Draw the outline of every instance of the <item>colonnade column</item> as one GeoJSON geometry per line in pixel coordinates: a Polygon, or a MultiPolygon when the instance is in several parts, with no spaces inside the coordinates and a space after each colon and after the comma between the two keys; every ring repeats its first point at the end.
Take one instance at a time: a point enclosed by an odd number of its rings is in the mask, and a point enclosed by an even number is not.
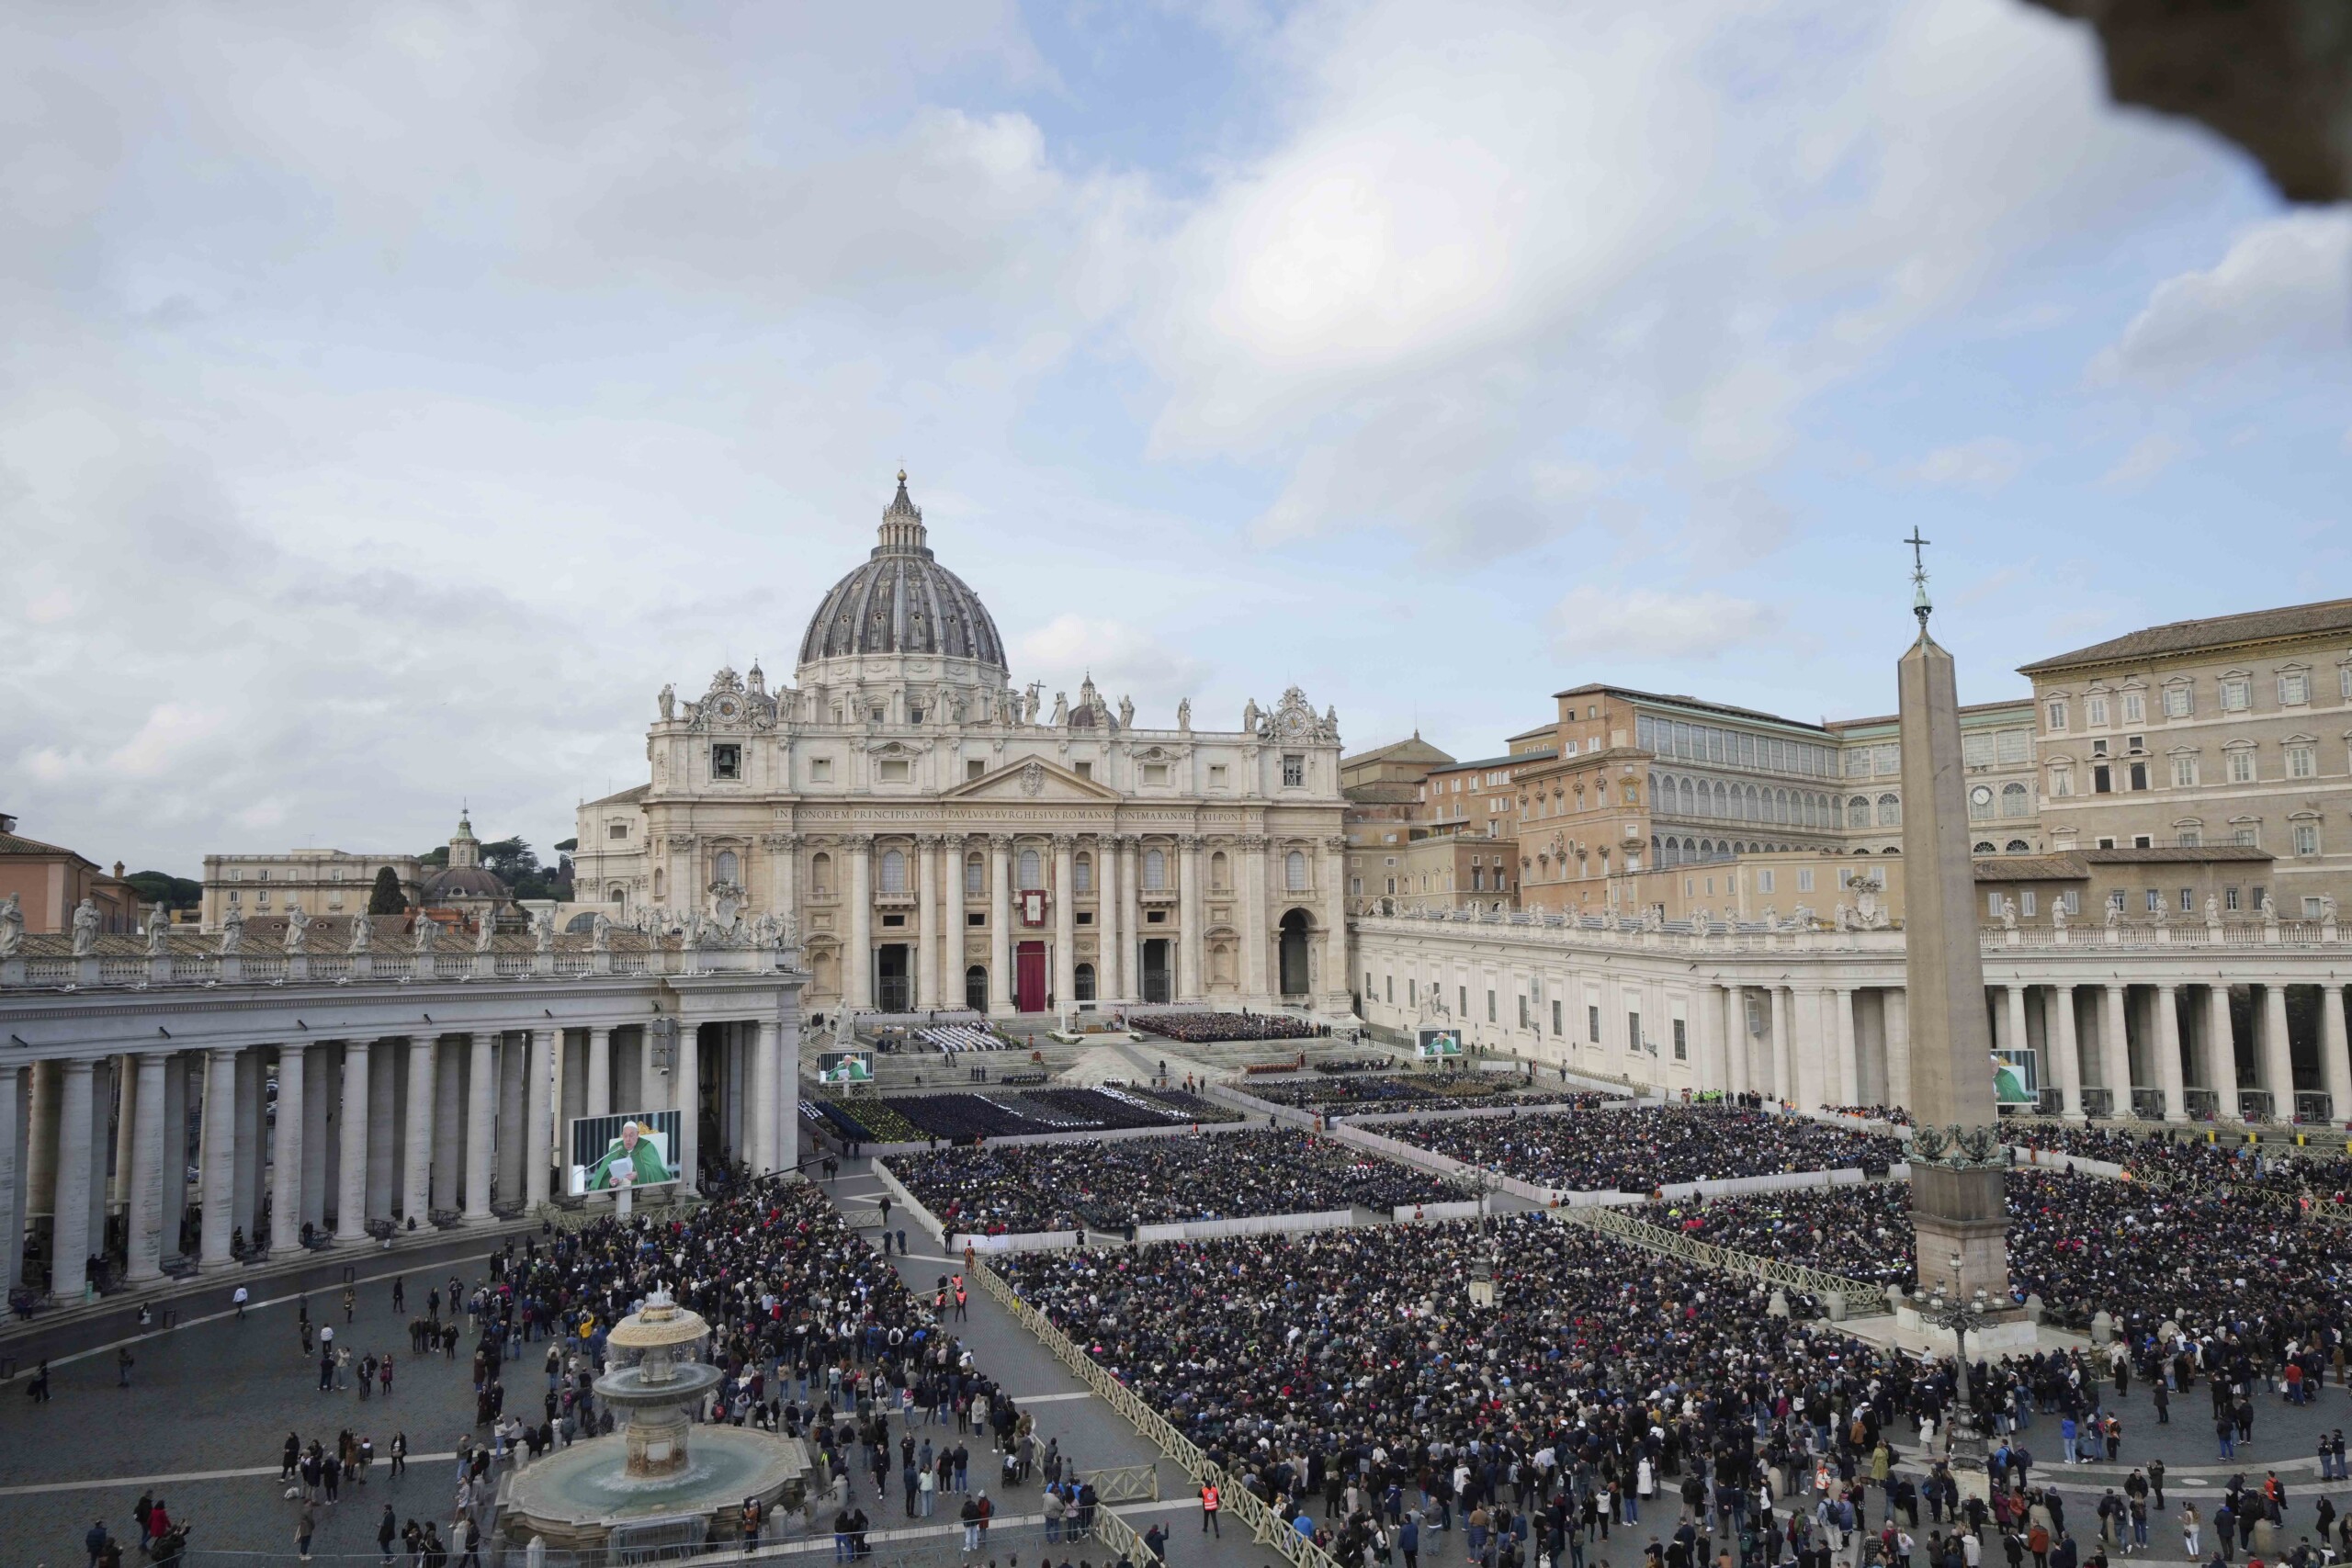
{"type": "Polygon", "coordinates": [[[51,1236],[51,1294],[62,1303],[77,1300],[85,1293],[89,1250],[92,1189],[92,1132],[95,1061],[70,1058],[60,1064],[60,1117],[56,1137],[57,1158],[51,1236]]]}
{"type": "Polygon", "coordinates": [[[255,1241],[261,1207],[260,1174],[262,1164],[266,1078],[259,1047],[239,1051],[235,1064],[233,1122],[236,1143],[233,1158],[234,1188],[232,1213],[234,1226],[243,1228],[248,1247],[255,1241]]]}
{"type": "MultiPolygon", "coordinates": [[[[147,1052],[137,1055],[135,1077],[125,1080],[129,1103],[122,1108],[122,1118],[133,1125],[127,1197],[127,1280],[135,1284],[161,1277],[163,1199],[162,1184],[165,1121],[165,1079],[169,1053],[147,1052]]],[[[18,1232],[0,1239],[12,1248],[18,1245],[18,1232]]]]}
{"type": "Polygon", "coordinates": [[[594,1025],[589,1028],[584,1116],[593,1117],[609,1114],[611,1111],[611,1025],[594,1025]]]}
{"type": "Polygon", "coordinates": [[[472,1036],[464,1032],[443,1037],[438,1043],[431,1113],[433,1121],[431,1208],[461,1213],[464,1207],[465,1112],[469,1099],[466,1082],[466,1053],[472,1036]]]}
{"type": "Polygon", "coordinates": [[[764,1025],[775,1034],[776,1088],[770,1100],[777,1123],[775,1140],[777,1167],[783,1169],[797,1169],[798,1160],[797,1085],[800,1036],[797,1022],[787,1025],[771,1018],[764,1025]]]}
{"type": "Polygon", "coordinates": [[[1007,835],[995,834],[989,837],[989,1010],[991,1016],[1007,1016],[1012,1011],[1012,983],[1013,900],[1011,886],[1010,852],[1011,840],[1007,835]]]}
{"type": "Polygon", "coordinates": [[[1354,976],[1348,944],[1345,891],[1345,839],[1337,836],[1324,840],[1321,868],[1321,884],[1324,894],[1324,920],[1326,925],[1324,997],[1335,1004],[1341,998],[1353,995],[1354,976]]]}
{"type": "Polygon", "coordinates": [[[528,1112],[526,1071],[530,1050],[529,1031],[503,1031],[498,1053],[496,1190],[502,1201],[510,1203],[520,1202],[526,1188],[526,1122],[528,1112]]]}
{"type": "Polygon", "coordinates": [[[435,1103],[436,1038],[429,1035],[411,1037],[406,1092],[405,1143],[401,1176],[401,1211],[403,1218],[422,1228],[428,1221],[431,1203],[431,1168],[435,1103]]]}
{"type": "Polygon", "coordinates": [[[2264,1004],[2260,1029],[2264,1086],[2271,1092],[2273,1118],[2283,1122],[2291,1120],[2294,1105],[2294,1085],[2284,985],[2273,980],[2264,984],[2264,1004]]]}
{"type": "Polygon", "coordinates": [[[495,1114],[495,1034],[479,1031],[469,1036],[463,1218],[469,1223],[487,1222],[491,1217],[492,1161],[495,1114]]]}
{"type": "Polygon", "coordinates": [[[304,1095],[301,1103],[304,1119],[302,1143],[303,1160],[300,1189],[301,1201],[299,1211],[286,1217],[299,1235],[301,1224],[310,1223],[315,1235],[324,1232],[330,1181],[330,1161],[336,1154],[329,1132],[334,1092],[339,1067],[337,1046],[333,1042],[318,1042],[307,1055],[304,1095]]]}
{"type": "Polygon", "coordinates": [[[1097,997],[1105,1004],[1125,999],[1126,955],[1123,948],[1124,907],[1121,891],[1123,884],[1119,841],[1114,834],[1100,834],[1096,840],[1096,899],[1098,933],[1097,997]]]}
{"type": "Polygon", "coordinates": [[[115,1120],[113,1157],[107,1212],[111,1213],[118,1207],[124,1213],[128,1235],[130,1190],[134,1156],[136,1077],[134,1055],[127,1052],[117,1059],[114,1091],[115,1120]]]}
{"type": "MultiPolygon", "coordinates": [[[[1199,837],[1188,834],[1181,837],[1180,896],[1179,1001],[1195,1001],[1202,996],[1202,960],[1204,944],[1203,907],[1200,899],[1202,864],[1199,837]]],[[[1262,942],[1252,942],[1250,950],[1262,964],[1262,942]]]]}
{"type": "MultiPolygon", "coordinates": [[[[1724,1089],[1732,1093],[1746,1092],[1755,1088],[1750,1074],[1748,1043],[1745,1026],[1745,1012],[1741,989],[1735,986],[1719,987],[1717,1001],[1725,1055],[1724,1089]]],[[[1578,1020],[1565,1020],[1572,1031],[1578,1020]]]]}
{"type": "Polygon", "coordinates": [[[201,1114],[201,1211],[199,1239],[199,1267],[209,1268],[231,1262],[235,1168],[235,1097],[237,1049],[223,1047],[207,1051],[201,1114]]]}
{"type": "Polygon", "coordinates": [[[1797,1103],[1794,1066],[1792,992],[1788,987],[1775,986],[1770,988],[1773,1045],[1773,1093],[1777,1099],[1792,1105],[1797,1103]]]}
{"type": "Polygon", "coordinates": [[[522,1138],[525,1202],[534,1211],[549,1200],[552,1126],[552,1064],[561,1040],[560,1031],[548,1027],[529,1030],[526,1066],[526,1111],[522,1138]]]}
{"type": "Polygon", "coordinates": [[[2002,1039],[1998,1043],[2002,1048],[2018,1051],[2026,1050],[2029,1043],[2026,986],[2013,979],[2005,986],[2002,1039]]]}
{"type": "Polygon", "coordinates": [[[2126,1014],[2125,987],[2118,983],[2102,986],[2102,1012],[2100,1025],[2100,1043],[2103,1074],[2111,1095],[2110,1114],[2119,1118],[2134,1115],[2126,1014]]]}
{"type": "Polygon", "coordinates": [[[1883,992],[1883,1030],[1886,1044],[1888,1097],[1890,1105],[1907,1106],[1911,1097],[1911,1080],[1908,1045],[1908,1004],[1907,988],[1898,985],[1883,992]]]}
{"type": "MultiPolygon", "coordinates": [[[[182,1237],[187,1205],[187,1163],[188,1086],[193,1059],[182,1053],[164,1053],[164,1065],[162,1097],[162,1128],[166,1156],[160,1161],[159,1227],[163,1256],[177,1259],[187,1252],[182,1237]]],[[[0,1193],[0,1217],[8,1213],[6,1195],[0,1193]]],[[[9,1234],[21,1235],[21,1223],[9,1234]]]]}
{"type": "Polygon", "coordinates": [[[869,836],[854,835],[846,840],[849,857],[848,926],[842,960],[844,1008],[850,1010],[871,1010],[874,1005],[872,942],[870,933],[872,897],[872,841],[869,836]]]}
{"type": "Polygon", "coordinates": [[[944,904],[939,896],[940,842],[938,835],[929,834],[917,836],[916,868],[918,876],[915,949],[915,1010],[944,1006],[938,954],[944,904]]]}
{"type": "Polygon", "coordinates": [[[335,1235],[339,1241],[357,1241],[365,1237],[368,1216],[368,1149],[371,1134],[371,1100],[372,1043],[365,1038],[345,1042],[342,1066],[339,1186],[335,1235]]]}
{"type": "Polygon", "coordinates": [[[297,1041],[279,1045],[278,1068],[279,1099],[274,1135],[271,1205],[272,1214],[270,1255],[287,1258],[301,1250],[300,1235],[304,1193],[306,1125],[305,1104],[307,1044],[297,1041]]]}
{"type": "Polygon", "coordinates": [[[13,1064],[0,1065],[0,1291],[12,1291],[21,1283],[26,1190],[24,1163],[18,1152],[26,1125],[25,1089],[27,1077],[13,1064]]]}
{"type": "Polygon", "coordinates": [[[752,1058],[754,1173],[763,1173],[779,1168],[778,1128],[780,1094],[777,1024],[774,1019],[763,1019],[758,1023],[756,1047],[752,1058]]]}
{"type": "Polygon", "coordinates": [[[1052,998],[1057,1007],[1064,1011],[1075,1007],[1074,837],[1065,832],[1052,835],[1054,894],[1054,954],[1052,975],[1052,998]]]}
{"type": "Polygon", "coordinates": [[[673,1103],[680,1113],[680,1142],[678,1160],[684,1190],[698,1192],[700,1085],[699,1080],[699,1025],[681,1019],[673,1066],[673,1103]]]}
{"type": "Polygon", "coordinates": [[[2154,1049],[2156,1055],[2157,1080],[2164,1097],[2164,1119],[2174,1122],[2187,1119],[2178,1010],[2179,985],[2167,983],[2155,986],[2153,1000],[2156,1014],[2154,1049]]]}
{"type": "Polygon", "coordinates": [[[1833,1034],[1837,1053],[1838,1103],[1850,1106],[1861,1104],[1858,1033],[1855,1017],[1856,992],[1851,987],[1837,987],[1826,993],[1826,1001],[1837,1010],[1833,1034]]]}
{"type": "Polygon", "coordinates": [[[398,1137],[398,1082],[401,1040],[389,1037],[381,1042],[385,1049],[369,1053],[368,1101],[374,1116],[381,1119],[381,1134],[370,1133],[367,1163],[364,1213],[367,1219],[390,1219],[397,1200],[401,1146],[398,1137]]]}
{"type": "Polygon", "coordinates": [[[2207,1064],[2221,1114],[2236,1115],[2238,1074],[2233,1024],[2230,1006],[2228,986],[2218,977],[2205,987],[2207,1007],[2205,1035],[2207,1064]]]}
{"type": "Polygon", "coordinates": [[[2083,1113],[2078,1032],[2073,985],[2054,985],[2045,996],[2045,1037],[2054,1043],[2051,1045],[2055,1057],[2054,1072],[2062,1099],[2062,1115],[2074,1118],[2083,1113]]]}
{"type": "Polygon", "coordinates": [[[2331,976],[2321,985],[2319,999],[2320,1051],[2324,1084],[2331,1100],[2330,1119],[2340,1124],[2352,1115],[2352,1062],[2347,1062],[2347,1038],[2345,991],[2341,983],[2331,976]]]}

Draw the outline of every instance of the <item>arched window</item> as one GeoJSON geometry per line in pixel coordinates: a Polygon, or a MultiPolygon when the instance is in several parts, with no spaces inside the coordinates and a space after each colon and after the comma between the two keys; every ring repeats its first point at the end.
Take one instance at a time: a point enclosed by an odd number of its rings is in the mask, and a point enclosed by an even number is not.
{"type": "Polygon", "coordinates": [[[1167,864],[1164,851],[1155,847],[1147,850],[1144,853],[1142,874],[1144,889],[1149,891],[1165,890],[1167,886],[1167,864]]]}
{"type": "Polygon", "coordinates": [[[1991,841],[1979,841],[1972,845],[1972,853],[1978,855],[1991,855],[1996,852],[1996,847],[1991,841]]]}
{"type": "Polygon", "coordinates": [[[1018,886],[1024,891],[1043,887],[1041,861],[1038,852],[1034,849],[1023,849],[1018,856],[1018,886]]]}
{"type": "Polygon", "coordinates": [[[664,895],[664,874],[662,868],[658,867],[653,872],[652,886],[653,896],[658,899],[664,895]]]}
{"type": "Polygon", "coordinates": [[[880,864],[880,890],[886,894],[904,894],[907,890],[906,858],[902,852],[893,848],[883,854],[880,864]]]}
{"type": "Polygon", "coordinates": [[[1091,855],[1082,853],[1077,856],[1073,863],[1073,891],[1081,894],[1093,892],[1092,860],[1091,855]]]}
{"type": "Polygon", "coordinates": [[[717,855],[715,864],[716,880],[722,884],[734,885],[738,882],[740,863],[736,852],[730,850],[723,850],[717,855]]]}
{"type": "Polygon", "coordinates": [[[1720,819],[1731,816],[1728,786],[1720,781],[1713,785],[1713,815],[1720,819]]]}
{"type": "Polygon", "coordinates": [[[2013,854],[2022,854],[2030,852],[2030,844],[2024,840],[2012,840],[2006,844],[2004,852],[2013,854]]]}
{"type": "Polygon", "coordinates": [[[812,894],[820,896],[829,894],[832,891],[831,883],[832,863],[829,853],[820,852],[813,856],[810,864],[810,886],[812,894]]]}
{"type": "Polygon", "coordinates": [[[1678,782],[1680,813],[1686,817],[1695,815],[1699,808],[1696,797],[1696,788],[1692,780],[1685,778],[1678,782]]]}
{"type": "Polygon", "coordinates": [[[1229,867],[1227,856],[1223,851],[1213,852],[1210,863],[1210,886],[1213,890],[1222,891],[1229,889],[1229,867]]]}
{"type": "Polygon", "coordinates": [[[985,892],[985,880],[986,874],[983,858],[978,852],[967,854],[964,867],[964,891],[967,897],[978,897],[985,892]]]}
{"type": "Polygon", "coordinates": [[[1285,872],[1285,889],[1291,892],[1303,892],[1307,888],[1306,871],[1306,858],[1302,852],[1294,849],[1286,854],[1284,863],[1285,872]]]}
{"type": "Polygon", "coordinates": [[[1850,798],[1847,805],[1847,826],[1850,828],[1863,828],[1869,826],[1871,820],[1870,801],[1867,797],[1858,795],[1850,798]]]}
{"type": "Polygon", "coordinates": [[[2021,818],[2030,814],[2030,793],[2027,785],[2020,782],[2013,782],[2002,787],[2000,807],[2001,815],[2006,818],[2021,818]]]}
{"type": "Polygon", "coordinates": [[[1899,798],[1896,795],[1890,793],[1880,795],[1877,802],[1877,822],[1880,827],[1899,827],[1901,823],[1901,809],[1899,798]]]}

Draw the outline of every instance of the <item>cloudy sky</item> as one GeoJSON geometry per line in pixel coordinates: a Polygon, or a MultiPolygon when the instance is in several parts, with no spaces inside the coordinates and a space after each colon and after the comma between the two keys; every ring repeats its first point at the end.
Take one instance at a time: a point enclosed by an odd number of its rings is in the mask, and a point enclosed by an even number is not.
{"type": "Polygon", "coordinates": [[[1413,729],[1465,756],[1548,716],[1550,692],[1589,678],[1695,693],[1807,717],[1885,711],[1908,620],[1902,534],[1924,527],[1967,698],[2018,693],[2016,663],[2145,623],[2342,593],[2352,581],[2351,215],[2284,208],[2242,155],[2193,129],[2106,106],[2087,35],[2011,0],[1623,4],[771,5],[45,5],[23,0],[0,17],[0,809],[97,859],[193,873],[206,850],[419,848],[445,838],[464,797],[484,831],[566,838],[575,800],[639,781],[654,692],[758,659],[782,679],[823,588],[862,557],[902,461],[941,555],[994,609],[1021,680],[1132,693],[1148,722],[1188,694],[1205,724],[1298,682],[1360,748],[1413,729]]]}

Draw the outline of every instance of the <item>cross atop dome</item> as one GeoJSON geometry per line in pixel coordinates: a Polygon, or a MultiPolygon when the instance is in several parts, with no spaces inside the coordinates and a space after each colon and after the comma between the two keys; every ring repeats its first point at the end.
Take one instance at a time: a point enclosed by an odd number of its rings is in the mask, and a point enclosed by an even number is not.
{"type": "Polygon", "coordinates": [[[906,472],[902,468],[898,474],[898,488],[893,500],[882,516],[876,555],[930,555],[921,511],[912,502],[908,492],[906,472]]]}

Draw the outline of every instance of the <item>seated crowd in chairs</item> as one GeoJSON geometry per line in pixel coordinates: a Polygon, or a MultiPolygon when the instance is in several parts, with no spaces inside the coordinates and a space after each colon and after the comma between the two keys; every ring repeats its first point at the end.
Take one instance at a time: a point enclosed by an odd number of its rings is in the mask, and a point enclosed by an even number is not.
{"type": "Polygon", "coordinates": [[[1822,1169],[1885,1168],[1904,1157],[1904,1145],[1894,1137],[1846,1130],[1792,1116],[1706,1108],[1627,1109],[1600,1114],[1539,1112],[1519,1117],[1411,1122],[1394,1124],[1385,1131],[1412,1145],[1544,1187],[1570,1190],[1646,1191],[1661,1185],[1822,1169]]]}
{"type": "Polygon", "coordinates": [[[1094,1132],[1241,1120],[1238,1112],[1181,1091],[1106,1087],[1085,1089],[1039,1089],[1002,1095],[949,1092],[823,1103],[824,1115],[845,1135],[865,1141],[899,1142],[931,1140],[959,1144],[1002,1136],[1094,1132]]]}
{"type": "Polygon", "coordinates": [[[998,1052],[1016,1049],[1015,1045],[983,1025],[968,1023],[947,1023],[920,1027],[913,1032],[916,1040],[948,1058],[969,1052],[998,1052]]]}
{"type": "Polygon", "coordinates": [[[1134,1029],[1189,1043],[1266,1041],[1326,1037],[1329,1032],[1328,1027],[1288,1015],[1216,1011],[1135,1014],[1125,1020],[1134,1029]]]}

